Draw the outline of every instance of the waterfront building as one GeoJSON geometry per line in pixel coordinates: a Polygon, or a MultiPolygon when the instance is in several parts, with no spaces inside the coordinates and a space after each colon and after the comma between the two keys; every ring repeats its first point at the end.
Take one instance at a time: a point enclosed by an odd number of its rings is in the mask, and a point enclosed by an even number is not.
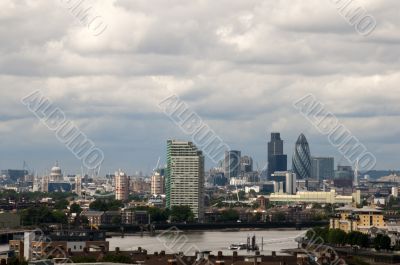
{"type": "Polygon", "coordinates": [[[65,253],[67,252],[72,254],[81,255],[84,253],[90,253],[95,254],[104,253],[109,251],[109,242],[106,240],[106,232],[90,230],[71,230],[63,230],[51,232],[44,232],[40,231],[26,232],[21,236],[16,235],[13,240],[9,240],[9,249],[15,252],[16,257],[20,260],[24,260],[29,261],[35,259],[39,259],[51,256],[55,258],[60,257],[65,258],[65,253]]]}
{"type": "Polygon", "coordinates": [[[204,157],[202,153],[192,142],[173,140],[167,140],[167,148],[166,201],[167,207],[170,208],[176,205],[181,205],[190,206],[196,218],[201,219],[203,218],[204,208],[204,157]]]}
{"type": "Polygon", "coordinates": [[[271,139],[269,143],[268,141],[268,161],[267,180],[272,180],[270,178],[274,172],[279,171],[287,171],[287,157],[288,156],[283,153],[283,146],[284,142],[283,141],[280,137],[280,133],[274,132],[271,133],[271,139]]]}
{"type": "Polygon", "coordinates": [[[324,191],[319,192],[299,191],[294,195],[288,194],[274,193],[269,196],[269,200],[272,202],[285,203],[319,203],[323,204],[327,203],[332,204],[361,204],[361,194],[359,190],[352,194],[348,196],[338,195],[334,189],[333,190],[326,192],[322,192],[324,191]]]}
{"type": "Polygon", "coordinates": [[[116,200],[126,201],[128,199],[129,193],[129,180],[126,174],[120,170],[115,173],[115,196],[116,200]]]}
{"type": "Polygon", "coordinates": [[[240,176],[241,162],[241,152],[236,150],[225,151],[224,168],[224,172],[225,176],[229,179],[233,178],[237,178],[240,176]]]}
{"type": "Polygon", "coordinates": [[[356,231],[368,234],[371,230],[371,228],[375,228],[383,230],[387,230],[387,225],[384,218],[384,214],[382,210],[375,208],[368,207],[358,208],[347,206],[339,208],[336,209],[336,215],[330,219],[330,229],[339,229],[344,231],[348,233],[352,231],[356,231]]]}
{"type": "Polygon", "coordinates": [[[309,145],[306,138],[304,134],[300,134],[296,142],[292,160],[292,169],[293,171],[296,175],[298,179],[307,179],[311,178],[311,157],[309,145]]]}
{"type": "Polygon", "coordinates": [[[313,179],[320,180],[333,179],[334,175],[334,158],[332,157],[313,157],[311,158],[312,168],[312,172],[311,176],[313,179]]]}

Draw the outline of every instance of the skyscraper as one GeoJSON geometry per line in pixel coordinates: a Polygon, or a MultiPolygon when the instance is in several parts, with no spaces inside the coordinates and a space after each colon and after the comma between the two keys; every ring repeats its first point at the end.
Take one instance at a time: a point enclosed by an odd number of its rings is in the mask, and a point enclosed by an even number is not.
{"type": "Polygon", "coordinates": [[[76,176],[75,177],[75,193],[79,196],[83,195],[82,194],[82,176],[78,175],[76,176]]]}
{"type": "Polygon", "coordinates": [[[115,173],[115,188],[116,200],[126,201],[128,199],[129,193],[129,180],[126,174],[120,170],[115,173]]]}
{"type": "Polygon", "coordinates": [[[313,179],[321,180],[332,179],[333,179],[334,175],[334,158],[332,157],[313,157],[311,158],[312,168],[312,173],[311,175],[313,179]]]}
{"type": "Polygon", "coordinates": [[[246,173],[248,173],[253,171],[253,161],[252,157],[248,156],[242,156],[240,160],[240,171],[246,173]]]}
{"type": "Polygon", "coordinates": [[[238,178],[240,174],[241,151],[231,150],[225,152],[224,167],[224,173],[225,175],[228,179],[233,178],[238,178]]]}
{"type": "Polygon", "coordinates": [[[311,157],[309,145],[306,138],[302,133],[298,138],[296,142],[292,160],[292,167],[293,173],[295,173],[298,179],[307,179],[311,178],[311,157]]]}
{"type": "Polygon", "coordinates": [[[271,134],[271,140],[268,144],[268,174],[267,178],[270,179],[273,173],[277,171],[287,171],[287,155],[283,154],[283,141],[280,137],[280,133],[274,132],[272,133],[271,134]]]}
{"type": "Polygon", "coordinates": [[[172,140],[167,140],[167,159],[166,182],[166,199],[167,207],[170,208],[173,206],[180,205],[190,206],[196,218],[203,219],[204,207],[204,157],[202,153],[192,142],[172,140]]]}

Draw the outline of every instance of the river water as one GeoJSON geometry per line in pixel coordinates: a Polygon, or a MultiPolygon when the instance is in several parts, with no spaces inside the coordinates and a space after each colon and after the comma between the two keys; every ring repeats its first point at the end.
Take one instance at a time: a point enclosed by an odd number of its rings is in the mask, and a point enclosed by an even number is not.
{"type": "MultiPolygon", "coordinates": [[[[123,239],[120,236],[107,239],[110,243],[110,250],[115,250],[115,247],[119,247],[122,250],[136,250],[140,247],[147,250],[149,254],[163,250],[167,253],[174,253],[183,252],[186,254],[194,254],[195,250],[206,251],[211,251],[216,255],[218,251],[222,251],[225,255],[232,254],[233,251],[229,249],[230,244],[237,243],[246,243],[248,236],[256,235],[256,242],[260,249],[261,253],[267,255],[274,251],[278,252],[283,249],[296,248],[297,244],[294,239],[299,236],[304,235],[305,231],[287,230],[274,230],[218,231],[191,231],[168,233],[160,233],[153,237],[145,235],[142,237],[139,235],[126,235],[123,239]]],[[[240,250],[238,254],[248,254],[247,250],[240,250]]]]}
{"type": "MultiPolygon", "coordinates": [[[[256,235],[256,242],[260,249],[261,254],[270,255],[272,251],[280,252],[283,249],[296,248],[297,244],[294,239],[299,236],[304,235],[305,231],[300,231],[284,229],[280,230],[275,229],[271,230],[254,230],[200,231],[190,231],[169,233],[161,232],[152,237],[147,235],[142,236],[139,234],[121,236],[116,236],[107,239],[110,243],[110,250],[113,251],[117,247],[124,251],[136,250],[140,247],[147,250],[149,254],[163,250],[167,253],[177,253],[182,252],[188,255],[193,255],[195,251],[211,251],[216,255],[218,251],[222,251],[226,255],[231,255],[233,251],[229,250],[229,246],[234,243],[246,243],[248,236],[256,235]]],[[[0,245],[0,251],[8,249],[8,245],[0,245]]],[[[241,250],[237,252],[242,255],[250,254],[245,250],[241,250]]]]}

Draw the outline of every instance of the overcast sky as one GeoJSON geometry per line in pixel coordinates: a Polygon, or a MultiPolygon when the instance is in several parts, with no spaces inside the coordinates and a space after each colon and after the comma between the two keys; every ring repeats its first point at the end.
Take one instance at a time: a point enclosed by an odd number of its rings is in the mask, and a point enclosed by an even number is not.
{"type": "Polygon", "coordinates": [[[400,61],[400,0],[364,0],[358,2],[377,22],[376,29],[368,36],[361,36],[339,13],[332,0],[192,0],[123,0],[85,1],[83,6],[89,8],[93,15],[100,16],[107,28],[99,35],[78,19],[65,3],[78,0],[0,0],[0,168],[21,168],[24,160],[41,175],[49,170],[57,159],[66,173],[80,173],[82,163],[20,102],[22,98],[38,88],[106,154],[101,173],[112,172],[121,167],[130,174],[136,171],[150,172],[155,166],[159,157],[165,162],[166,139],[173,138],[191,140],[157,107],[160,101],[172,94],[178,95],[230,146],[252,156],[262,168],[267,160],[267,140],[271,131],[280,131],[285,144],[285,151],[290,158],[298,135],[303,132],[308,139],[312,155],[334,156],[337,162],[347,163],[337,150],[292,106],[292,102],[311,92],[377,157],[377,169],[399,169],[400,61]]]}

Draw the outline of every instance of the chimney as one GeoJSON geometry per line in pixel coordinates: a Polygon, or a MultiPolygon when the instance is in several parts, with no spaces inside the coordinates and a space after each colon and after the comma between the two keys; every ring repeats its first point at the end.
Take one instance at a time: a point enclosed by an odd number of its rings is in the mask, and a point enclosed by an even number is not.
{"type": "Polygon", "coordinates": [[[276,251],[272,251],[272,257],[276,257],[276,251]]]}
{"type": "Polygon", "coordinates": [[[223,256],[222,251],[218,251],[217,258],[217,260],[222,260],[223,256]]]}
{"type": "Polygon", "coordinates": [[[161,251],[160,254],[161,256],[165,256],[166,252],[165,254],[165,251],[161,251]]]}
{"type": "Polygon", "coordinates": [[[118,255],[120,253],[120,249],[121,248],[117,247],[115,249],[116,254],[118,255]]]}
{"type": "Polygon", "coordinates": [[[232,262],[233,263],[235,263],[238,259],[238,252],[237,251],[233,251],[232,262]]]}
{"type": "Polygon", "coordinates": [[[177,265],[177,260],[175,259],[168,259],[168,263],[166,264],[171,265],[177,265]]]}

